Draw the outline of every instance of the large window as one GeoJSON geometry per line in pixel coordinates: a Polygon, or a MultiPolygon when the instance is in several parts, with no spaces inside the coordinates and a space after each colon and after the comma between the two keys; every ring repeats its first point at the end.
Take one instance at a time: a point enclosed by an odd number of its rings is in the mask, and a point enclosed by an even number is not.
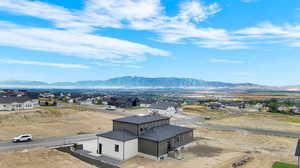
{"type": "Polygon", "coordinates": [[[119,145],[115,144],[115,152],[119,152],[119,145]]]}

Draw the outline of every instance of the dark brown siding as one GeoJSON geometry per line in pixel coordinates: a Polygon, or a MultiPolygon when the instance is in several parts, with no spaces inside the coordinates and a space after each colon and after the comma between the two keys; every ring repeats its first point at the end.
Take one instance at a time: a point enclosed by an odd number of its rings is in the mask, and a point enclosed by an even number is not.
{"type": "Polygon", "coordinates": [[[136,135],[137,135],[137,129],[138,131],[137,125],[123,122],[113,121],[113,131],[123,131],[125,130],[130,132],[136,135]]]}
{"type": "Polygon", "coordinates": [[[158,143],[158,156],[160,156],[166,154],[168,151],[168,142],[170,142],[171,151],[172,150],[174,150],[179,147],[187,144],[193,141],[193,131],[189,131],[191,132],[184,133],[171,138],[167,140],[162,141],[158,143]]]}
{"type": "Polygon", "coordinates": [[[166,154],[168,151],[167,147],[168,149],[168,141],[166,140],[164,141],[162,141],[158,143],[158,156],[160,156],[166,154]]]}
{"type": "Polygon", "coordinates": [[[152,141],[139,138],[138,141],[138,152],[139,152],[150,155],[155,156],[157,156],[157,142],[152,141]]]}

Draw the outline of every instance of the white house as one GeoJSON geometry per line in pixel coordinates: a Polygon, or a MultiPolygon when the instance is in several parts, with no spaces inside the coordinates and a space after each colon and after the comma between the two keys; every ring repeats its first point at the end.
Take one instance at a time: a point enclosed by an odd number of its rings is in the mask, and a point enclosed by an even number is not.
{"type": "Polygon", "coordinates": [[[164,102],[160,103],[153,104],[151,105],[148,110],[150,114],[151,113],[154,114],[158,114],[170,117],[174,115],[176,113],[180,111],[180,109],[178,105],[174,103],[164,102]]]}
{"type": "Polygon", "coordinates": [[[92,105],[94,101],[94,99],[92,98],[86,98],[88,99],[83,99],[79,100],[79,103],[82,105],[92,105]]]}
{"type": "Polygon", "coordinates": [[[142,103],[141,102],[140,107],[148,108],[152,105],[150,104],[142,103]]]}
{"type": "Polygon", "coordinates": [[[138,153],[138,138],[126,132],[120,131],[113,131],[115,132],[110,132],[103,134],[100,136],[98,136],[98,146],[97,148],[98,154],[103,155],[120,160],[126,160],[137,155],[138,153]]]}
{"type": "Polygon", "coordinates": [[[21,96],[23,97],[0,97],[0,111],[11,111],[26,110],[33,109],[38,103],[38,101],[36,100],[32,100],[28,97],[24,96],[25,97],[21,96]]]}

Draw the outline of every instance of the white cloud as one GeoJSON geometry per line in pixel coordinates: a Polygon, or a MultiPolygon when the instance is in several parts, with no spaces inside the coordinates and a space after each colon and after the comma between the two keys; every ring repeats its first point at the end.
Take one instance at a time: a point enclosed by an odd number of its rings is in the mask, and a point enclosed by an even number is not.
{"type": "Polygon", "coordinates": [[[104,0],[106,1],[98,0],[88,0],[86,4],[86,8],[84,12],[89,13],[91,13],[100,16],[108,16],[115,19],[119,21],[126,19],[127,20],[142,19],[146,19],[150,17],[154,17],[159,15],[162,9],[161,5],[159,0],[104,0]]]}
{"type": "Polygon", "coordinates": [[[221,11],[221,10],[217,3],[214,3],[207,6],[199,1],[188,1],[190,2],[185,2],[180,5],[180,11],[178,15],[173,17],[169,17],[164,15],[146,20],[138,20],[132,21],[129,25],[129,27],[134,29],[141,30],[148,30],[156,32],[159,36],[158,41],[169,43],[190,43],[195,44],[201,47],[207,48],[226,49],[239,49],[248,48],[241,41],[237,41],[229,32],[223,29],[212,28],[210,27],[206,28],[197,26],[199,25],[196,24],[205,20],[210,16],[215,14],[221,11]]]}
{"type": "Polygon", "coordinates": [[[192,1],[188,2],[185,2],[181,4],[181,9],[178,17],[179,17],[187,22],[188,22],[191,20],[195,21],[196,22],[200,22],[205,20],[211,15],[218,13],[218,12],[222,10],[220,9],[218,4],[216,3],[206,6],[200,2],[198,1],[192,1]]]}
{"type": "Polygon", "coordinates": [[[142,68],[142,66],[134,65],[126,65],[127,68],[140,69],[142,68]]]}
{"type": "Polygon", "coordinates": [[[243,62],[239,61],[226,59],[222,59],[212,58],[214,59],[210,59],[209,62],[212,63],[220,63],[235,64],[240,64],[243,62]]]}
{"type": "Polygon", "coordinates": [[[106,63],[94,62],[96,63],[92,63],[94,64],[101,67],[112,67],[127,68],[138,69],[142,68],[142,66],[136,65],[129,65],[131,64],[127,65],[129,64],[116,63],[104,62],[106,63]]]}
{"type": "Polygon", "coordinates": [[[262,23],[256,26],[252,27],[244,28],[233,33],[238,36],[239,36],[239,38],[246,40],[256,40],[256,43],[262,42],[266,40],[270,40],[266,42],[270,44],[274,42],[286,44],[289,46],[294,47],[299,47],[298,45],[300,42],[300,25],[294,25],[286,24],[282,26],[276,26],[268,22],[264,23],[262,23]]]}
{"type": "MultiPolygon", "coordinates": [[[[197,26],[197,23],[201,22],[207,19],[208,17],[217,13],[221,10],[218,4],[214,3],[207,5],[200,1],[193,0],[184,2],[180,4],[180,9],[177,16],[169,17],[164,15],[164,9],[159,0],[87,0],[84,9],[80,11],[71,11],[62,7],[36,1],[20,0],[3,0],[0,4],[0,10],[4,10],[15,13],[37,17],[49,20],[55,23],[56,27],[60,28],[64,28],[73,32],[85,33],[90,32],[99,27],[100,28],[110,27],[115,28],[126,28],[140,30],[149,30],[155,32],[159,35],[158,41],[172,43],[182,43],[191,39],[197,43],[194,43],[202,47],[199,43],[212,40],[220,41],[214,45],[203,45],[203,47],[224,48],[223,45],[219,46],[217,45],[226,42],[233,45],[226,48],[240,48],[240,45],[234,46],[236,43],[227,31],[223,29],[205,28],[197,26]]],[[[160,55],[167,55],[165,51],[164,54],[157,54],[160,55]]]]}
{"type": "MultiPolygon", "coordinates": [[[[41,2],[24,0],[2,0],[0,3],[0,10],[7,11],[23,15],[27,15],[44,19],[54,22],[56,26],[55,28],[45,28],[27,27],[5,22],[0,22],[0,45],[17,47],[34,50],[55,52],[71,56],[93,59],[102,59],[114,61],[128,61],[128,62],[144,60],[147,55],[161,55],[166,56],[170,54],[169,52],[158,49],[152,48],[148,46],[123,40],[92,34],[91,32],[96,26],[105,27],[115,27],[122,21],[117,19],[115,23],[110,21],[115,19],[113,15],[104,15],[93,18],[89,15],[92,7],[90,0],[86,5],[90,5],[85,11],[71,11],[62,7],[41,2]],[[98,22],[100,19],[100,22],[104,21],[103,24],[98,22]],[[95,19],[90,21],[89,18],[95,19]]],[[[133,7],[131,8],[139,11],[134,12],[125,14],[127,10],[122,9],[126,18],[132,18],[129,16],[139,15],[146,9],[139,9],[148,7],[149,0],[146,4],[142,1],[136,4],[128,0],[129,6],[133,7]]],[[[115,9],[116,5],[122,5],[122,3],[114,4],[114,2],[108,3],[110,1],[101,1],[110,13],[115,9]]],[[[146,14],[142,17],[148,17],[146,14]]]]}
{"type": "Polygon", "coordinates": [[[0,3],[0,9],[6,11],[11,12],[17,14],[26,15],[41,18],[48,20],[50,20],[57,24],[58,27],[61,27],[58,25],[63,25],[67,23],[71,23],[75,20],[79,18],[70,11],[60,6],[54,5],[52,5],[45,3],[37,1],[21,0],[1,0],[0,3]]]}
{"type": "MultiPolygon", "coordinates": [[[[154,48],[144,45],[123,40],[96,35],[92,32],[96,30],[104,28],[111,28],[141,30],[146,30],[156,33],[157,37],[150,38],[161,42],[168,43],[191,44],[204,48],[225,49],[248,49],[250,44],[248,40],[254,40],[258,43],[267,39],[279,38],[288,39],[293,39],[288,44],[291,46],[298,46],[298,42],[300,37],[300,26],[285,25],[283,26],[276,26],[270,23],[263,23],[257,26],[250,27],[235,31],[230,31],[221,28],[207,27],[201,26],[201,22],[222,11],[218,3],[205,4],[202,0],[187,0],[180,3],[178,13],[174,16],[167,16],[163,7],[159,0],[86,0],[85,5],[82,10],[70,10],[63,7],[42,2],[26,0],[1,0],[0,5],[0,10],[14,13],[22,15],[27,15],[48,20],[54,23],[55,27],[50,29],[31,27],[10,27],[6,24],[0,23],[0,35],[7,38],[0,38],[0,44],[4,45],[18,47],[35,50],[48,51],[60,53],[67,55],[93,59],[104,59],[113,62],[129,62],[145,60],[147,55],[161,55],[165,56],[171,54],[166,51],[154,48]]],[[[244,2],[253,2],[258,0],[241,0],[244,2]]]]}
{"type": "Polygon", "coordinates": [[[61,53],[67,55],[80,57],[84,58],[97,59],[116,60],[123,59],[129,61],[138,61],[144,59],[145,54],[158,55],[169,55],[169,53],[165,51],[153,48],[140,44],[118,39],[95,35],[83,33],[75,31],[75,32],[68,30],[59,30],[42,28],[38,28],[24,27],[5,22],[0,22],[0,45],[11,46],[34,50],[47,51],[61,53]]]}
{"type": "Polygon", "coordinates": [[[72,64],[56,63],[43,62],[35,61],[18,60],[10,59],[0,59],[1,64],[2,63],[13,64],[32,65],[41,66],[46,66],[62,68],[72,68],[81,69],[85,69],[89,68],[89,66],[77,64],[72,64]]]}

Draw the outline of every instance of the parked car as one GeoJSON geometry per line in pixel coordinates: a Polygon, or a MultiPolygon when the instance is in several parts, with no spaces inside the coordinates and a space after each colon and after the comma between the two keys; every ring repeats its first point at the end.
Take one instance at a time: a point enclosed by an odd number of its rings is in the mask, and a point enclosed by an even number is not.
{"type": "Polygon", "coordinates": [[[106,110],[116,110],[116,108],[117,107],[113,106],[110,105],[106,107],[106,110]]]}
{"type": "Polygon", "coordinates": [[[32,135],[30,134],[23,134],[25,135],[21,135],[12,139],[12,142],[22,142],[31,141],[32,139],[32,135]]]}
{"type": "Polygon", "coordinates": [[[207,120],[211,120],[211,117],[209,116],[205,116],[204,119],[207,120]]]}

